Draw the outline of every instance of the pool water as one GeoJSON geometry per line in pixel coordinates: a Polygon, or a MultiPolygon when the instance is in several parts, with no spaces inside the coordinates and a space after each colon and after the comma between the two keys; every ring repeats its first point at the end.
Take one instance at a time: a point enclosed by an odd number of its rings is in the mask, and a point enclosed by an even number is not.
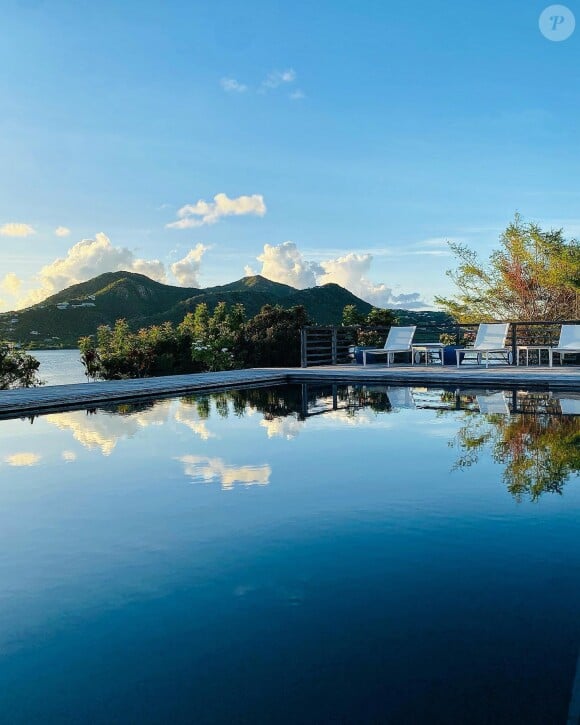
{"type": "Polygon", "coordinates": [[[0,710],[3,722],[230,722],[563,723],[580,712],[580,439],[579,394],[345,386],[287,386],[190,397],[0,422],[0,710]]]}

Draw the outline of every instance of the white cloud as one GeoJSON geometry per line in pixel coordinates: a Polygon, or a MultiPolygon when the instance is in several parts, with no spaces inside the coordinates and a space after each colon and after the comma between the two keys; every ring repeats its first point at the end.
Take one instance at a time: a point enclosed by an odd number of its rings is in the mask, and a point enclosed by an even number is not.
{"type": "Polygon", "coordinates": [[[243,93],[248,90],[248,86],[240,82],[233,78],[227,78],[225,77],[220,80],[221,87],[227,92],[243,93]]]}
{"type": "Polygon", "coordinates": [[[183,229],[201,226],[207,224],[215,224],[221,217],[248,215],[264,216],[266,212],[263,196],[259,194],[243,195],[236,198],[230,198],[224,193],[219,193],[214,196],[213,202],[207,202],[203,200],[199,200],[193,204],[188,204],[180,208],[177,214],[178,220],[166,225],[167,228],[183,229]]]}
{"type": "MultiPolygon", "coordinates": [[[[164,264],[158,260],[146,260],[137,258],[130,249],[123,247],[114,247],[104,233],[97,233],[94,239],[83,239],[71,247],[63,258],[59,258],[42,268],[32,281],[33,287],[28,293],[17,299],[18,308],[39,302],[47,297],[69,286],[83,282],[102,273],[116,271],[129,271],[143,274],[161,282],[166,282],[166,274],[164,264]]],[[[15,290],[20,280],[14,275],[6,275],[11,277],[10,283],[15,290]]]]}
{"type": "Polygon", "coordinates": [[[323,271],[319,264],[305,260],[294,242],[287,241],[276,246],[265,244],[263,253],[256,258],[262,263],[261,274],[266,278],[301,289],[317,285],[316,277],[323,271]]]}
{"type": "Polygon", "coordinates": [[[281,71],[271,71],[263,82],[262,81],[261,88],[262,92],[266,92],[268,90],[277,88],[282,85],[292,83],[296,80],[296,72],[291,68],[281,71]]]}
{"type": "MultiPolygon", "coordinates": [[[[276,246],[265,244],[263,253],[256,258],[262,263],[261,274],[265,277],[300,289],[330,283],[336,283],[349,290],[366,301],[378,307],[388,307],[422,308],[426,306],[418,292],[397,294],[383,283],[375,283],[369,279],[373,257],[370,253],[351,253],[332,259],[315,262],[306,260],[294,242],[288,241],[276,246]]],[[[246,272],[252,271],[246,268],[246,272]]]]}
{"type": "Polygon", "coordinates": [[[195,287],[199,287],[199,274],[201,262],[204,253],[207,251],[208,247],[198,242],[195,248],[191,249],[185,257],[171,265],[171,270],[177,281],[180,286],[195,287]]]}
{"type": "Polygon", "coordinates": [[[300,89],[296,89],[289,94],[289,98],[292,100],[300,100],[305,98],[305,93],[300,89]]]}
{"type": "Polygon", "coordinates": [[[71,231],[69,228],[63,226],[59,226],[54,230],[54,234],[58,237],[65,237],[70,235],[71,231]]]}
{"type": "Polygon", "coordinates": [[[16,274],[12,273],[7,273],[4,277],[0,283],[0,288],[6,293],[13,297],[17,297],[19,295],[22,284],[22,281],[18,278],[16,274]]]}
{"type": "Polygon", "coordinates": [[[0,236],[17,237],[26,237],[36,233],[34,229],[30,224],[12,222],[10,223],[6,223],[0,227],[0,236]]]}

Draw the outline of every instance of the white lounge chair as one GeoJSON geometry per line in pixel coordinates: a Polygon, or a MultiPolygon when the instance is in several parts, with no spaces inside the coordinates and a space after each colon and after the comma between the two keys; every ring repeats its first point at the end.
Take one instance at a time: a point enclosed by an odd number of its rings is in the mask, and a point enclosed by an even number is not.
{"type": "Polygon", "coordinates": [[[553,353],[556,352],[560,354],[560,363],[563,364],[564,356],[567,354],[571,354],[580,353],[580,324],[573,324],[569,325],[562,325],[558,345],[553,348],[549,348],[549,364],[551,368],[553,365],[553,353]]]}
{"type": "Polygon", "coordinates": [[[489,367],[489,354],[498,354],[503,355],[508,363],[511,363],[512,353],[511,348],[505,346],[509,327],[509,323],[483,323],[479,325],[475,341],[473,347],[458,349],[456,351],[456,359],[457,367],[460,367],[461,355],[465,357],[467,353],[476,353],[477,364],[479,364],[485,355],[485,368],[489,367]]]}
{"type": "MultiPolygon", "coordinates": [[[[387,354],[387,366],[389,366],[392,358],[395,353],[406,352],[412,353],[412,340],[417,326],[397,327],[392,326],[389,332],[384,347],[376,349],[363,350],[363,365],[367,364],[366,359],[367,353],[378,354],[387,354]]],[[[411,354],[411,364],[413,364],[413,357],[411,354]]]]}

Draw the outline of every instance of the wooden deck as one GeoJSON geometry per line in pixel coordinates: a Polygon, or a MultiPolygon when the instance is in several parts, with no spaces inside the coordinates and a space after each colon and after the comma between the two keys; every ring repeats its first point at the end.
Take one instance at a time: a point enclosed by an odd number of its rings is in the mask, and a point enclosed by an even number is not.
{"type": "Polygon", "coordinates": [[[137,399],[173,396],[188,393],[205,392],[263,385],[322,382],[345,383],[382,383],[421,386],[437,385],[459,387],[542,389],[580,391],[580,369],[568,366],[562,368],[498,366],[488,368],[472,366],[458,368],[451,366],[422,365],[410,366],[399,365],[388,367],[384,365],[338,365],[306,368],[251,369],[164,377],[53,386],[0,392],[0,417],[5,418],[51,411],[82,408],[137,399]]]}

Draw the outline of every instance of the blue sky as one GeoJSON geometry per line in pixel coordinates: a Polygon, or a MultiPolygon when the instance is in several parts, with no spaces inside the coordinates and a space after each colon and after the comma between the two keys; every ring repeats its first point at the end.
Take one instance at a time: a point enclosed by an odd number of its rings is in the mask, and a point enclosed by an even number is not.
{"type": "MultiPolygon", "coordinates": [[[[550,42],[539,32],[538,19],[547,2],[387,2],[195,2],[4,0],[0,32],[0,218],[0,277],[3,308],[109,268],[158,260],[151,273],[175,284],[172,264],[184,259],[176,281],[206,286],[238,279],[247,267],[298,284],[338,280],[376,303],[418,306],[449,290],[444,272],[452,263],[442,243],[446,238],[466,241],[485,255],[497,244],[498,235],[517,211],[548,226],[562,226],[570,236],[580,236],[580,93],[580,29],[564,42],[550,42]],[[213,199],[224,193],[238,211],[186,229],[168,227],[183,206],[213,199]],[[80,239],[94,240],[101,233],[98,244],[67,252],[80,239]],[[258,205],[234,201],[245,196],[262,199],[258,205]],[[57,226],[71,231],[66,237],[54,234],[57,226]]],[[[566,4],[580,18],[580,6],[566,4]]]]}

